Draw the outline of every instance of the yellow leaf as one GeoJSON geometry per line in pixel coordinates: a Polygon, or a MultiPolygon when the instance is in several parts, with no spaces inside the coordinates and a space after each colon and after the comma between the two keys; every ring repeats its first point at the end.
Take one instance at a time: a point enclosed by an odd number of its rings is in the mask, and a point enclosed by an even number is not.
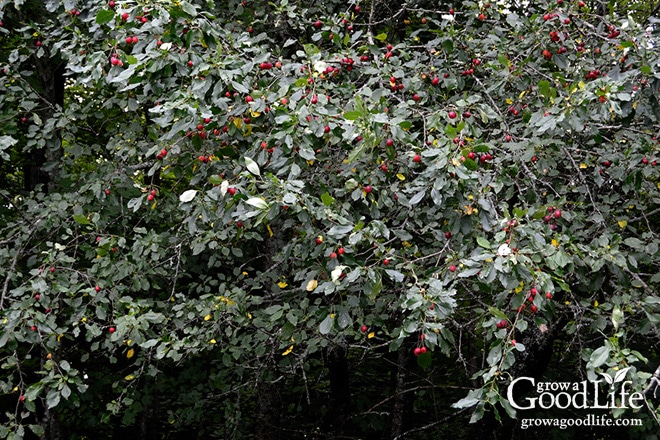
{"type": "Polygon", "coordinates": [[[130,374],[126,376],[123,378],[127,381],[130,381],[135,379],[135,376],[132,374],[130,374]]]}
{"type": "Polygon", "coordinates": [[[368,332],[367,338],[369,339],[375,337],[375,332],[370,332],[369,334],[368,332]]]}
{"type": "Polygon", "coordinates": [[[625,220],[619,220],[618,223],[619,227],[622,229],[626,227],[627,225],[627,221],[625,220]]]}
{"type": "Polygon", "coordinates": [[[596,309],[599,305],[599,304],[597,300],[595,301],[594,302],[594,306],[596,309]]]}
{"type": "Polygon", "coordinates": [[[286,288],[289,285],[286,282],[282,281],[281,280],[278,284],[278,286],[282,289],[286,288]]]}
{"type": "Polygon", "coordinates": [[[507,104],[511,105],[513,102],[511,98],[507,98],[506,101],[507,104]]]}
{"type": "Polygon", "coordinates": [[[292,344],[287,350],[282,353],[282,356],[286,356],[290,354],[293,350],[294,346],[292,344]]]}
{"type": "Polygon", "coordinates": [[[250,110],[251,116],[255,118],[259,117],[262,114],[259,112],[255,112],[257,111],[250,110]]]}
{"type": "Polygon", "coordinates": [[[135,352],[133,348],[132,348],[130,349],[129,349],[126,355],[127,360],[128,359],[131,359],[134,355],[135,352]]]}
{"type": "Polygon", "coordinates": [[[242,273],[243,276],[248,276],[248,272],[244,271],[242,273]]]}
{"type": "Polygon", "coordinates": [[[579,168],[582,169],[586,169],[588,167],[586,163],[580,163],[579,168]]]}
{"type": "Polygon", "coordinates": [[[526,91],[524,90],[520,93],[519,98],[520,99],[525,95],[526,91]]]}
{"type": "Polygon", "coordinates": [[[312,292],[313,291],[317,288],[318,284],[318,281],[314,279],[311,279],[307,284],[306,289],[308,292],[312,292]]]}
{"type": "Polygon", "coordinates": [[[271,225],[266,225],[267,229],[271,238],[272,236],[273,238],[274,234],[270,226],[271,225]]]}
{"type": "Polygon", "coordinates": [[[399,180],[404,181],[406,180],[405,176],[403,174],[399,173],[396,176],[399,180]]]}
{"type": "Polygon", "coordinates": [[[557,240],[553,238],[551,242],[552,246],[557,247],[559,246],[557,245],[559,245],[557,240]]]}
{"type": "Polygon", "coordinates": [[[252,316],[248,311],[247,316],[249,319],[252,319],[252,316]]]}
{"type": "Polygon", "coordinates": [[[60,341],[63,336],[63,334],[59,334],[57,337],[57,342],[61,342],[60,341]]]}
{"type": "Polygon", "coordinates": [[[214,339],[212,339],[208,342],[211,344],[216,344],[217,341],[214,339]]]}
{"type": "Polygon", "coordinates": [[[410,247],[412,246],[411,243],[410,243],[407,241],[403,241],[402,244],[405,247],[410,247]]]}
{"type": "Polygon", "coordinates": [[[312,166],[314,164],[314,160],[308,160],[306,161],[309,166],[312,166]]]}
{"type": "Polygon", "coordinates": [[[204,317],[204,321],[209,321],[211,319],[211,315],[209,314],[208,314],[204,317]]]}
{"type": "Polygon", "coordinates": [[[243,120],[240,118],[234,118],[233,121],[234,125],[239,129],[243,126],[243,120]]]}

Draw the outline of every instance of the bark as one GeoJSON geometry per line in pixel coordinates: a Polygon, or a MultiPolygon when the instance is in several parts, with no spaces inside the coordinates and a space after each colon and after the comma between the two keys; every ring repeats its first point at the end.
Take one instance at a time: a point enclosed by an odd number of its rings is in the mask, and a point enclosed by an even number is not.
{"type": "Polygon", "coordinates": [[[278,422],[281,418],[281,404],[279,395],[275,385],[267,382],[260,382],[257,387],[257,405],[255,419],[255,429],[254,436],[255,440],[278,440],[282,437],[280,435],[278,422]]]}
{"type": "Polygon", "coordinates": [[[394,392],[395,399],[393,403],[390,439],[400,439],[409,428],[414,400],[414,393],[406,392],[409,373],[414,366],[415,358],[411,356],[412,350],[411,345],[404,342],[398,350],[395,375],[394,392]]]}
{"type": "Polygon", "coordinates": [[[329,370],[330,390],[330,403],[327,417],[329,432],[339,435],[345,434],[348,427],[346,421],[350,413],[351,403],[349,376],[349,368],[346,347],[339,345],[335,345],[328,349],[326,363],[329,370]]]}

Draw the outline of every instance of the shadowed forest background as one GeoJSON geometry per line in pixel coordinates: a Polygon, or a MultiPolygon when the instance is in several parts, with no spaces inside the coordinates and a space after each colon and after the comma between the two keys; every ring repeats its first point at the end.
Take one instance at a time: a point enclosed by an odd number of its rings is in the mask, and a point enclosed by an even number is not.
{"type": "MultiPolygon", "coordinates": [[[[450,438],[651,439],[658,430],[659,401],[651,378],[660,363],[659,233],[660,67],[658,2],[542,1],[519,2],[365,1],[76,1],[0,0],[0,438],[15,439],[405,439],[450,438]],[[521,428],[520,419],[534,417],[582,418],[584,410],[515,411],[506,397],[510,381],[525,375],[544,382],[597,380],[625,369],[632,391],[644,392],[648,402],[641,410],[607,409],[607,417],[641,419],[642,428],[521,428]]],[[[520,387],[516,399],[534,392],[520,387]]]]}

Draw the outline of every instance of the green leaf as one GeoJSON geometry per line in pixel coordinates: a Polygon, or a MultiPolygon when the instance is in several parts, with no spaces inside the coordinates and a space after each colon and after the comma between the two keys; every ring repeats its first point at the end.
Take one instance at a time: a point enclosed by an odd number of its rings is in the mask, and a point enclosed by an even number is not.
{"type": "Polygon", "coordinates": [[[90,220],[84,215],[82,214],[77,214],[73,216],[73,220],[77,223],[81,225],[89,225],[91,224],[90,220]]]}
{"type": "Polygon", "coordinates": [[[479,389],[470,390],[467,396],[461,399],[457,402],[451,405],[454,409],[455,408],[459,409],[471,407],[478,404],[481,400],[483,396],[483,391],[480,387],[479,389]]]}
{"type": "Polygon", "coordinates": [[[325,335],[330,333],[332,329],[334,320],[332,314],[328,314],[322,322],[320,323],[319,330],[322,335],[325,335]]]}
{"type": "Polygon", "coordinates": [[[359,119],[362,115],[363,114],[357,111],[348,111],[343,114],[345,120],[355,120],[359,119]]]}
{"type": "Polygon", "coordinates": [[[197,14],[197,10],[196,6],[188,2],[184,1],[185,2],[181,2],[181,7],[183,11],[189,15],[194,16],[198,15],[197,14]]]}
{"type": "Polygon", "coordinates": [[[336,239],[340,239],[344,237],[349,233],[353,231],[354,227],[351,223],[347,225],[337,225],[333,226],[329,231],[328,229],[327,235],[336,239]]]}
{"type": "Polygon", "coordinates": [[[486,249],[491,249],[491,245],[488,240],[481,236],[478,236],[476,240],[478,245],[486,249]]]}
{"type": "Polygon", "coordinates": [[[96,23],[100,25],[105,24],[113,20],[115,16],[115,15],[114,11],[110,10],[102,9],[97,14],[95,19],[96,23]]]}
{"type": "Polygon", "coordinates": [[[267,210],[269,206],[267,202],[261,198],[259,197],[252,197],[248,199],[244,202],[246,203],[257,208],[261,210],[267,210]]]}
{"type": "Polygon", "coordinates": [[[376,34],[375,38],[380,41],[383,42],[387,40],[387,34],[385,33],[381,33],[377,35],[376,34]]]}
{"type": "Polygon", "coordinates": [[[606,362],[609,358],[610,352],[610,348],[606,346],[602,346],[593,351],[591,355],[588,363],[586,368],[593,369],[598,368],[606,362]]]}
{"type": "Polygon", "coordinates": [[[258,164],[252,159],[246,156],[247,157],[244,157],[246,167],[250,173],[251,173],[257,176],[260,176],[260,170],[258,164]]]}
{"type": "Polygon", "coordinates": [[[426,370],[431,366],[432,362],[432,353],[427,351],[426,353],[423,353],[418,356],[417,357],[417,363],[422,369],[426,370]]]}
{"type": "Polygon", "coordinates": [[[321,199],[324,205],[327,206],[331,206],[334,201],[334,199],[328,192],[325,193],[321,195],[321,199]]]}
{"type": "Polygon", "coordinates": [[[501,310],[494,307],[489,307],[488,309],[491,314],[495,317],[499,319],[502,319],[507,320],[508,318],[508,316],[502,311],[501,310]]]}
{"type": "Polygon", "coordinates": [[[355,162],[361,158],[365,153],[367,149],[367,146],[365,142],[361,142],[351,151],[347,159],[347,164],[351,164],[355,162]]]}

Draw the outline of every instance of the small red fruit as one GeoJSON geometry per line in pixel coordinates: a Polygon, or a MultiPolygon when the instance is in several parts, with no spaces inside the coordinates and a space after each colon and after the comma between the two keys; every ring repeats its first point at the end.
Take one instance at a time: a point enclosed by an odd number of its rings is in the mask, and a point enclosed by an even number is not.
{"type": "Polygon", "coordinates": [[[455,119],[457,117],[457,113],[453,110],[448,112],[448,117],[451,119],[455,119]]]}
{"type": "Polygon", "coordinates": [[[449,239],[452,237],[452,233],[450,231],[446,231],[448,232],[445,232],[445,236],[448,240],[449,239]]]}
{"type": "Polygon", "coordinates": [[[538,307],[536,305],[532,304],[530,307],[530,311],[533,315],[534,314],[538,311],[538,307]]]}
{"type": "Polygon", "coordinates": [[[345,249],[342,247],[341,247],[337,250],[337,254],[342,255],[345,253],[345,249]]]}
{"type": "Polygon", "coordinates": [[[546,292],[545,295],[547,299],[552,299],[553,296],[551,292],[546,292]]]}
{"type": "Polygon", "coordinates": [[[236,193],[236,188],[232,187],[229,187],[227,190],[228,193],[232,196],[234,196],[236,193]]]}
{"type": "Polygon", "coordinates": [[[421,160],[421,156],[418,154],[417,154],[413,157],[413,161],[417,163],[419,163],[421,160]]]}
{"type": "Polygon", "coordinates": [[[330,259],[336,259],[337,257],[337,253],[335,252],[331,252],[329,256],[330,259]]]}
{"type": "Polygon", "coordinates": [[[557,219],[561,217],[562,215],[562,214],[561,210],[557,209],[556,209],[553,214],[554,218],[558,218],[557,219]]]}
{"type": "Polygon", "coordinates": [[[371,185],[367,185],[364,187],[364,191],[367,193],[371,193],[373,190],[373,189],[371,185]]]}
{"type": "Polygon", "coordinates": [[[454,272],[458,269],[457,268],[455,265],[450,265],[449,267],[449,271],[453,273],[454,272]]]}
{"type": "Polygon", "coordinates": [[[366,325],[362,325],[361,330],[361,332],[366,333],[368,331],[368,327],[366,325]]]}
{"type": "Polygon", "coordinates": [[[419,356],[421,353],[421,349],[420,347],[416,347],[414,350],[414,354],[415,356],[419,356]]]}
{"type": "Polygon", "coordinates": [[[314,25],[316,28],[320,28],[322,26],[322,22],[319,20],[317,20],[314,24],[314,25]]]}
{"type": "Polygon", "coordinates": [[[35,294],[34,297],[35,300],[38,301],[40,300],[40,294],[35,294]]]}
{"type": "Polygon", "coordinates": [[[94,288],[96,292],[100,292],[101,289],[100,286],[96,285],[98,286],[94,286],[96,287],[94,288]]]}
{"type": "Polygon", "coordinates": [[[114,333],[116,330],[116,328],[114,327],[110,327],[108,330],[109,333],[114,333]]]}
{"type": "Polygon", "coordinates": [[[383,261],[383,265],[389,265],[390,261],[389,259],[384,259],[383,261]]]}
{"type": "Polygon", "coordinates": [[[420,354],[425,354],[427,352],[427,348],[424,346],[423,345],[420,349],[420,354]]]}
{"type": "Polygon", "coordinates": [[[432,85],[435,86],[439,84],[440,80],[438,77],[434,77],[431,82],[432,85]]]}

